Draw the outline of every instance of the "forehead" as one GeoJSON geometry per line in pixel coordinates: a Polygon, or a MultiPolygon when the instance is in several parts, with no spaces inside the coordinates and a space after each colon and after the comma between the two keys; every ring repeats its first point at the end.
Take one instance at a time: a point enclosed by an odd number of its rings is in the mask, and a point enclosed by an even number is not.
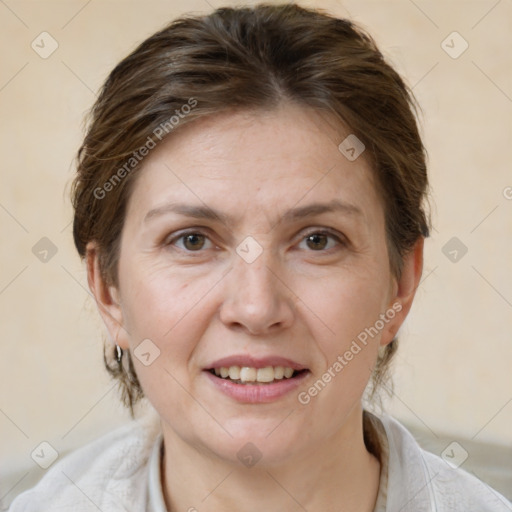
{"type": "Polygon", "coordinates": [[[135,184],[130,208],[148,212],[171,202],[204,203],[219,210],[236,210],[236,214],[267,207],[285,210],[292,205],[323,201],[339,200],[365,211],[380,208],[380,199],[374,185],[373,175],[367,160],[362,156],[353,161],[348,160],[337,147],[351,133],[344,126],[312,109],[291,105],[286,105],[272,111],[236,112],[223,113],[199,119],[181,127],[153,150],[145,160],[135,184]]]}

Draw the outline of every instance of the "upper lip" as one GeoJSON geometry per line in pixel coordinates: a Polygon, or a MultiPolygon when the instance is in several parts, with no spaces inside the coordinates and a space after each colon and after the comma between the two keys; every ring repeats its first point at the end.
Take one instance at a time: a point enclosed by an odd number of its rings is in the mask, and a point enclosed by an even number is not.
{"type": "Polygon", "coordinates": [[[290,359],[278,356],[257,357],[246,355],[234,355],[218,359],[205,368],[209,370],[217,368],[236,366],[242,367],[263,368],[271,366],[274,367],[280,366],[285,367],[289,367],[297,371],[307,369],[307,367],[297,362],[290,359]]]}

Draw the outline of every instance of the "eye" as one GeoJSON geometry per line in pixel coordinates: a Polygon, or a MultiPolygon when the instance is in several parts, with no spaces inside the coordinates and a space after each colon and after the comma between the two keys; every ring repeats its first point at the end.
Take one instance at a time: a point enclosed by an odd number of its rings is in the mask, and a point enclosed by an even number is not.
{"type": "MultiPolygon", "coordinates": [[[[177,235],[167,240],[166,245],[175,247],[188,253],[195,252],[200,252],[203,250],[212,249],[214,246],[206,234],[199,231],[188,231],[177,235]]],[[[301,244],[306,244],[307,249],[317,252],[332,252],[338,246],[344,245],[342,238],[334,233],[324,230],[316,230],[306,234],[302,239],[298,248],[305,248],[301,244]]]]}
{"type": "Polygon", "coordinates": [[[206,235],[200,232],[192,231],[181,233],[181,234],[167,241],[167,245],[176,245],[178,248],[188,252],[198,252],[205,248],[205,244],[208,242],[210,243],[210,247],[206,247],[206,249],[213,247],[212,243],[206,235]],[[177,243],[183,241],[183,244],[177,243]]]}
{"type": "Polygon", "coordinates": [[[344,245],[340,237],[329,231],[321,230],[319,231],[314,231],[309,233],[302,239],[301,243],[305,242],[308,248],[316,252],[329,252],[338,245],[344,245]],[[329,238],[332,241],[329,245],[329,238]]]}

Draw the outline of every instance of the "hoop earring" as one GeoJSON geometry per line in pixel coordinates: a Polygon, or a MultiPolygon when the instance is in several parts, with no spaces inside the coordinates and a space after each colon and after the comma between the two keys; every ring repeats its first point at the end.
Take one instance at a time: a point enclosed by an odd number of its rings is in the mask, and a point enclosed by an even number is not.
{"type": "Polygon", "coordinates": [[[122,363],[123,351],[121,347],[120,346],[116,344],[115,347],[115,358],[118,364],[121,365],[122,363]]]}

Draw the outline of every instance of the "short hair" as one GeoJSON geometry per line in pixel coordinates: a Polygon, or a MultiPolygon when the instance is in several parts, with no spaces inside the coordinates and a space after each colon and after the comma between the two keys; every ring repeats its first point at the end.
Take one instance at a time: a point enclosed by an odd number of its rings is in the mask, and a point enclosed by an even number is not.
{"type": "MultiPolygon", "coordinates": [[[[145,151],[195,119],[231,111],[272,110],[284,102],[312,108],[332,116],[365,144],[364,157],[369,161],[384,208],[390,267],[395,276],[400,277],[403,259],[419,238],[429,234],[429,221],[424,206],[428,185],[425,151],[417,124],[417,105],[411,90],[380,52],[371,36],[351,21],[335,17],[325,12],[288,3],[280,5],[260,4],[252,7],[220,8],[208,15],[180,17],[144,41],[115,67],[106,80],[91,111],[86,135],[77,157],[78,169],[72,190],[74,213],[73,236],[78,253],[85,258],[87,242],[96,241],[102,277],[109,283],[116,285],[121,236],[128,200],[145,151]]],[[[133,411],[133,406],[143,395],[129,352],[124,367],[116,365],[110,352],[105,352],[105,364],[110,373],[120,381],[122,400],[133,411]]],[[[372,377],[373,389],[381,384],[398,343],[395,339],[380,352],[372,377]]]]}

